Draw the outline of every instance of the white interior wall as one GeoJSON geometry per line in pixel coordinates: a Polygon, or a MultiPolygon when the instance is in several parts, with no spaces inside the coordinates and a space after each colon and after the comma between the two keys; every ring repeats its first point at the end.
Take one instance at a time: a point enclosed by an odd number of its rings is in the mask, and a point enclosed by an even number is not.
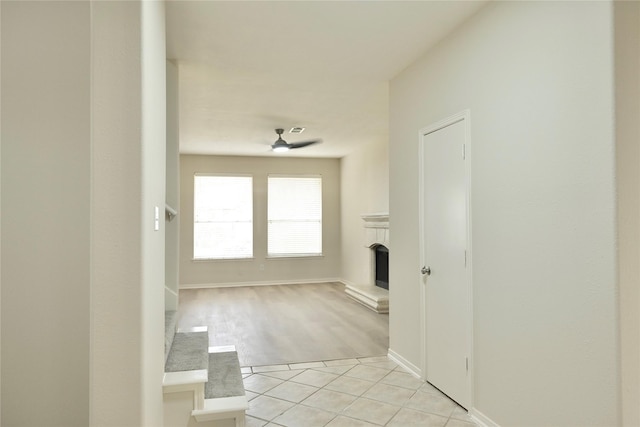
{"type": "Polygon", "coordinates": [[[164,206],[164,168],[164,131],[164,20],[162,3],[118,2],[2,2],[2,117],[3,125],[2,204],[11,208],[3,210],[2,255],[3,314],[2,425],[161,425],[161,389],[163,342],[162,301],[163,233],[143,235],[141,221],[153,225],[151,205],[164,206]]]}
{"type": "Polygon", "coordinates": [[[622,420],[624,426],[640,426],[640,420],[640,171],[640,63],[640,2],[615,2],[614,7],[615,12],[616,80],[616,144],[618,212],[618,250],[621,352],[622,420]]]}
{"type": "Polygon", "coordinates": [[[390,224],[394,255],[390,260],[391,288],[390,349],[418,367],[421,363],[419,328],[406,328],[420,322],[418,207],[418,129],[465,109],[471,111],[473,282],[475,411],[500,425],[562,426],[615,425],[619,423],[618,398],[619,394],[615,246],[612,7],[608,2],[496,2],[488,5],[423,58],[390,82],[390,199],[390,224]]]}
{"type": "Polygon", "coordinates": [[[324,159],[273,157],[249,157],[181,155],[180,164],[180,250],[180,288],[225,285],[299,283],[337,280],[340,274],[340,163],[338,159],[324,159]],[[253,259],[231,260],[193,260],[193,177],[195,173],[253,174],[254,191],[254,255],[253,259]],[[304,258],[267,258],[267,204],[267,177],[268,173],[279,174],[321,174],[323,181],[323,256],[304,258]]]}
{"type": "MultiPolygon", "coordinates": [[[[0,425],[2,418],[2,400],[1,396],[2,386],[2,381],[1,368],[2,364],[1,360],[2,350],[2,311],[1,309],[2,305],[1,301],[2,287],[2,253],[1,249],[2,223],[2,177],[1,179],[2,174],[0,172],[0,425]]],[[[1,65],[2,59],[1,60],[2,33],[1,29],[2,15],[2,7],[0,3],[0,129],[2,129],[2,101],[1,103],[2,95],[2,69],[1,65]]],[[[0,132],[0,166],[2,163],[2,132],[0,132]]]]}
{"type": "Polygon", "coordinates": [[[2,426],[64,425],[69,426],[85,426],[89,424],[89,361],[90,205],[90,108],[90,8],[88,2],[2,2],[2,130],[2,236],[2,368],[2,426]]]}
{"type": "Polygon", "coordinates": [[[389,213],[389,179],[388,142],[384,141],[376,141],[361,147],[341,159],[341,225],[342,269],[341,278],[345,283],[354,284],[370,284],[370,249],[365,246],[365,235],[364,222],[360,215],[375,213],[389,213]]]}
{"type": "Polygon", "coordinates": [[[164,344],[165,333],[164,324],[165,236],[164,212],[166,196],[166,46],[164,1],[139,1],[141,13],[141,90],[142,129],[141,136],[142,158],[142,209],[139,213],[142,226],[142,293],[137,302],[140,307],[139,317],[142,337],[141,346],[142,351],[140,364],[143,368],[140,377],[142,385],[140,405],[142,426],[161,426],[163,418],[162,389],[164,366],[164,344]]]}
{"type": "MultiPolygon", "coordinates": [[[[178,66],[168,60],[166,66],[167,84],[167,91],[166,150],[166,203],[175,210],[179,212],[179,116],[178,93],[179,88],[178,79],[178,66]]],[[[176,217],[169,221],[167,216],[165,233],[166,237],[165,248],[165,310],[177,310],[179,275],[178,271],[179,259],[178,251],[179,245],[179,219],[176,217]]]]}
{"type": "Polygon", "coordinates": [[[141,424],[141,404],[142,386],[140,382],[142,350],[139,344],[142,339],[140,308],[142,289],[141,220],[142,204],[141,81],[128,76],[140,76],[140,44],[132,41],[140,39],[140,6],[135,2],[97,2],[92,4],[93,33],[92,46],[93,58],[92,99],[92,144],[94,163],[92,170],[92,258],[91,309],[92,313],[91,374],[91,425],[125,425],[135,419],[141,424]]]}
{"type": "Polygon", "coordinates": [[[91,310],[90,425],[162,426],[163,320],[164,246],[164,222],[162,218],[165,196],[165,63],[163,2],[91,2],[91,110],[92,117],[91,148],[91,310]],[[160,207],[160,231],[154,231],[154,206],[160,207]]]}

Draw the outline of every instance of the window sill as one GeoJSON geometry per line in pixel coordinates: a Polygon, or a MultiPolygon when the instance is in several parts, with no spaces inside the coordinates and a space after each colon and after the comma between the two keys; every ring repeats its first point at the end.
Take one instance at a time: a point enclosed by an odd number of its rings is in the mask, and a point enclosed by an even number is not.
{"type": "Polygon", "coordinates": [[[313,259],[324,258],[324,254],[312,255],[297,255],[291,254],[293,255],[267,255],[266,259],[269,260],[290,259],[313,259]]]}
{"type": "Polygon", "coordinates": [[[253,257],[247,257],[245,258],[192,258],[191,261],[196,263],[207,262],[219,262],[238,261],[252,261],[256,259],[253,257]]]}

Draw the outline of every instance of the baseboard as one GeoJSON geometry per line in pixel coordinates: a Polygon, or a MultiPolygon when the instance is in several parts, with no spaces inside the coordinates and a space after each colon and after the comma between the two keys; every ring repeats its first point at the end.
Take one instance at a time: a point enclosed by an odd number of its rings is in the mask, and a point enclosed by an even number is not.
{"type": "Polygon", "coordinates": [[[468,413],[472,420],[481,427],[500,427],[500,426],[481,412],[474,408],[471,408],[468,413]]]}
{"type": "Polygon", "coordinates": [[[340,279],[336,278],[325,278],[321,279],[314,279],[290,280],[284,281],[280,280],[274,281],[244,282],[213,283],[195,284],[180,284],[180,289],[192,289],[215,288],[243,287],[254,286],[263,286],[284,285],[307,284],[332,283],[342,283],[340,279]]]}
{"type": "Polygon", "coordinates": [[[350,286],[355,286],[357,285],[353,282],[340,278],[342,279],[336,279],[336,282],[338,282],[344,285],[345,287],[350,286]]]}
{"type": "Polygon", "coordinates": [[[391,349],[388,349],[388,357],[397,364],[414,376],[419,379],[424,379],[422,375],[422,370],[391,349]]]}

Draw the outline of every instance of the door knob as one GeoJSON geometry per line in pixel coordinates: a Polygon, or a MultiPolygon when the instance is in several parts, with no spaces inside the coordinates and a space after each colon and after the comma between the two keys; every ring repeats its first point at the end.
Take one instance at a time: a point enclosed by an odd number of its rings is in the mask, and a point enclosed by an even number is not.
{"type": "Polygon", "coordinates": [[[429,275],[431,274],[431,270],[430,267],[424,266],[421,269],[421,273],[424,275],[429,275]]]}

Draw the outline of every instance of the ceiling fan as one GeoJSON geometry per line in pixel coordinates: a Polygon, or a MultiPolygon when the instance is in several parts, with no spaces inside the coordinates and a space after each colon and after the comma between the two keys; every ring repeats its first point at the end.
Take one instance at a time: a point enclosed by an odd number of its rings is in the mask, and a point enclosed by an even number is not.
{"type": "Polygon", "coordinates": [[[273,152],[284,152],[293,149],[305,147],[314,144],[321,142],[320,139],[313,140],[294,143],[288,143],[282,139],[282,135],[284,130],[279,128],[274,130],[278,135],[278,139],[271,145],[273,152]]]}

